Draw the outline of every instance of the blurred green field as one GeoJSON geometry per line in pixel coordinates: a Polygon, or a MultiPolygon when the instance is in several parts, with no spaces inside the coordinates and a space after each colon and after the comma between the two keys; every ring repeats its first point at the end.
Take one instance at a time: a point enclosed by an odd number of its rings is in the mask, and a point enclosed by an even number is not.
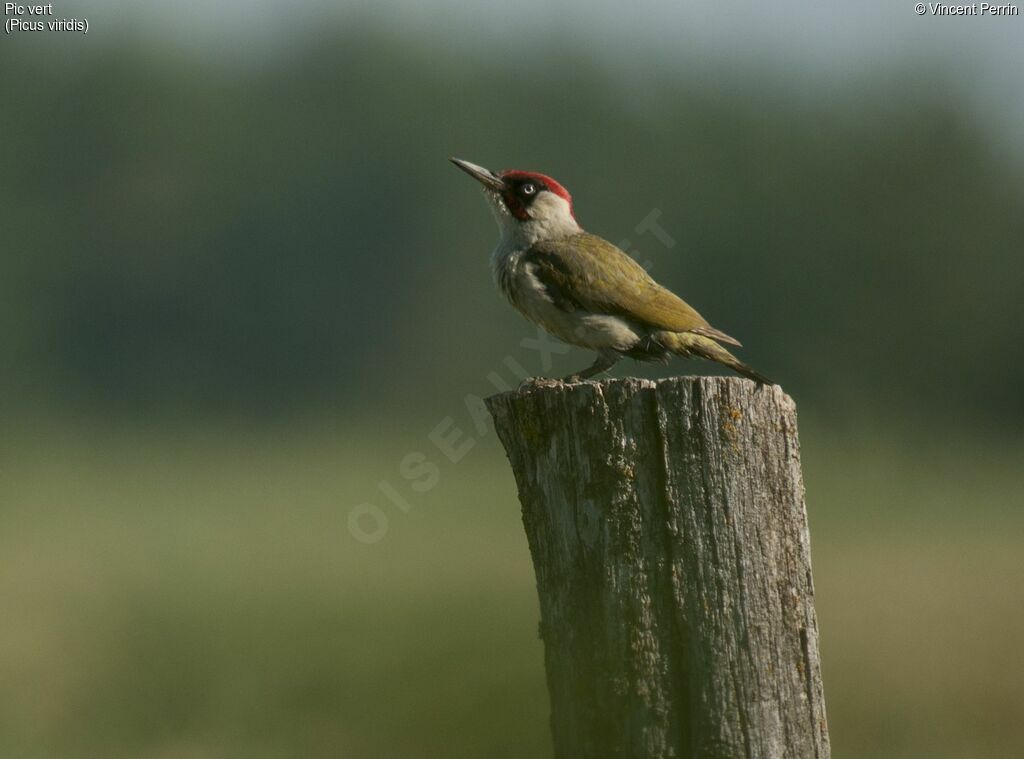
{"type": "MultiPolygon", "coordinates": [[[[722,4],[511,4],[399,3],[100,3],[88,9],[95,35],[14,35],[0,44],[0,392],[6,413],[0,443],[0,759],[303,757],[549,757],[546,696],[533,576],[511,476],[494,435],[486,437],[427,494],[409,491],[397,470],[407,452],[432,450],[426,433],[449,412],[468,430],[462,398],[518,373],[568,374],[592,361],[580,352],[553,357],[528,346],[536,334],[492,288],[488,260],[496,230],[477,189],[444,159],[453,154],[490,166],[545,170],[570,187],[583,227],[622,245],[719,327],[743,340],[743,360],[783,382],[800,404],[828,709],[836,759],[987,758],[1018,756],[1024,743],[1024,299],[1024,156],[1014,27],[882,13],[882,5],[722,4]],[[349,509],[369,500],[390,517],[386,539],[367,546],[348,533],[349,509]],[[377,490],[381,479],[394,483],[414,507],[404,514],[377,490]]],[[[617,372],[652,376],[714,369],[678,362],[669,367],[621,364],[617,372]]]]}
{"type": "MultiPolygon", "coordinates": [[[[0,448],[0,609],[0,757],[105,757],[200,759],[219,757],[549,757],[547,711],[532,573],[510,474],[492,434],[457,465],[443,464],[441,482],[427,495],[405,491],[414,507],[407,515],[390,506],[375,490],[381,478],[401,486],[397,464],[409,450],[430,450],[422,437],[320,423],[305,426],[181,431],[150,425],[145,433],[90,423],[8,431],[0,448]],[[347,531],[348,508],[367,499],[381,504],[390,516],[389,532],[377,545],[358,544],[347,531]]],[[[821,434],[805,429],[803,439],[827,700],[835,757],[1007,757],[1024,745],[1024,566],[1020,549],[1024,526],[1020,465],[1024,447],[1004,441],[821,434]]]]}

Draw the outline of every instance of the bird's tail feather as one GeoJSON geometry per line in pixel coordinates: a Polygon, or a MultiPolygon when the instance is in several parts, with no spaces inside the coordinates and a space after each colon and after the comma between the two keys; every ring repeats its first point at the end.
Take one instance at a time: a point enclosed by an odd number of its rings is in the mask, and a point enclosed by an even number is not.
{"type": "Polygon", "coordinates": [[[659,340],[672,352],[685,357],[695,355],[719,363],[760,384],[775,384],[774,382],[741,361],[714,340],[705,336],[688,332],[682,333],[668,333],[663,337],[659,336],[659,340]]]}

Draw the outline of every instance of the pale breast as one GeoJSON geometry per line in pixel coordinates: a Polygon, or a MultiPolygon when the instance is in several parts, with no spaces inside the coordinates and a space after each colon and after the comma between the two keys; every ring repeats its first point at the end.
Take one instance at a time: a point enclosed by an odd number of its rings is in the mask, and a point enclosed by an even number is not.
{"type": "Polygon", "coordinates": [[[536,274],[534,264],[521,262],[523,250],[503,249],[499,246],[492,256],[492,271],[496,285],[516,309],[528,319],[540,325],[547,331],[567,343],[596,350],[609,349],[624,351],[631,349],[641,338],[639,330],[625,320],[613,315],[593,313],[580,308],[566,308],[556,304],[536,274]]]}

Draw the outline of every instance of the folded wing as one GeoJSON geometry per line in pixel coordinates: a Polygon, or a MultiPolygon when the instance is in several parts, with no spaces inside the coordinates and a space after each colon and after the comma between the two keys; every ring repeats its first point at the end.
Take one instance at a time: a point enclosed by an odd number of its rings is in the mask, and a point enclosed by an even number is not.
{"type": "Polygon", "coordinates": [[[616,315],[655,330],[696,333],[732,345],[741,345],[738,341],[713,327],[694,309],[673,293],[656,283],[637,262],[614,245],[594,235],[583,233],[570,238],[538,243],[523,255],[520,263],[532,265],[534,274],[547,290],[557,306],[565,310],[581,309],[594,313],[616,315]]]}

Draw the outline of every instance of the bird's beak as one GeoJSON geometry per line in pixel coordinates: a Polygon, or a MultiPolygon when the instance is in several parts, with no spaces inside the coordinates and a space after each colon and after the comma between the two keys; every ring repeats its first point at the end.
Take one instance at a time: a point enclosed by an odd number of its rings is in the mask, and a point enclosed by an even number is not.
{"type": "Polygon", "coordinates": [[[506,189],[505,183],[499,176],[487,169],[467,161],[452,157],[448,159],[459,168],[480,182],[489,189],[500,192],[506,189]]]}

